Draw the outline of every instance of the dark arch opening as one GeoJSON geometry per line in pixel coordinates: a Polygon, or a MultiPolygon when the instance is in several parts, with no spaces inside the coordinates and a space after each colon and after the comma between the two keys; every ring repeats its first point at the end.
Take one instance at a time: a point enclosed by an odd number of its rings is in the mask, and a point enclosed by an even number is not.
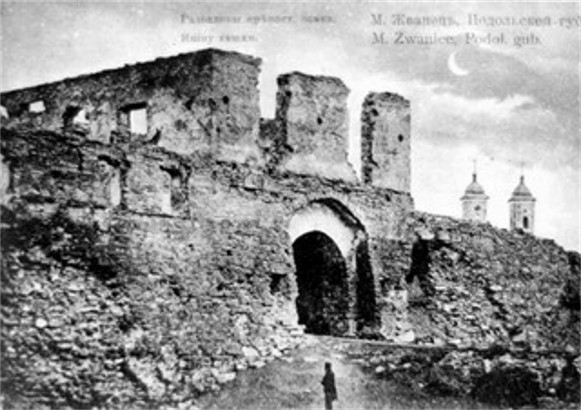
{"type": "Polygon", "coordinates": [[[297,272],[298,296],[296,301],[299,323],[305,325],[305,329],[308,333],[340,336],[348,333],[348,298],[347,269],[345,261],[338,247],[330,237],[320,231],[311,231],[297,238],[293,244],[293,252],[297,272]]]}
{"type": "Polygon", "coordinates": [[[431,257],[431,243],[433,249],[433,242],[422,239],[418,234],[412,246],[411,257],[411,264],[410,269],[404,280],[409,284],[411,284],[417,276],[419,285],[422,290],[424,295],[429,297],[435,295],[435,288],[432,282],[430,274],[432,260],[431,257]]]}
{"type": "Polygon", "coordinates": [[[375,289],[367,242],[366,241],[359,243],[356,249],[357,290],[357,331],[361,332],[367,329],[372,329],[379,321],[378,313],[376,307],[375,289]]]}
{"type": "Polygon", "coordinates": [[[524,229],[528,229],[529,227],[529,221],[527,216],[524,216],[523,219],[523,225],[524,229]]]}

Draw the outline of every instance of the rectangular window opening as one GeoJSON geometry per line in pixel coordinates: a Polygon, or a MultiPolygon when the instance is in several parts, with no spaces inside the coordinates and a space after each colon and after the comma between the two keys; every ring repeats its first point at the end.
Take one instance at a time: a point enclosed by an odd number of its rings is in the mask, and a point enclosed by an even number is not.
{"type": "Polygon", "coordinates": [[[65,111],[63,115],[63,124],[65,128],[69,128],[75,126],[87,127],[89,124],[88,116],[86,110],[80,107],[76,106],[68,106],[65,111]]]}
{"type": "Polygon", "coordinates": [[[182,212],[188,200],[187,183],[187,171],[181,170],[178,168],[161,166],[160,168],[169,175],[168,209],[169,209],[173,212],[182,212]]]}
{"type": "Polygon", "coordinates": [[[28,107],[28,111],[31,113],[41,113],[45,111],[46,109],[44,102],[45,101],[39,100],[29,103],[28,107]]]}
{"type": "Polygon", "coordinates": [[[147,109],[147,103],[136,103],[138,104],[133,104],[123,107],[122,112],[124,115],[125,120],[122,122],[126,122],[127,127],[131,134],[136,134],[143,135],[147,134],[148,130],[147,109]]]}
{"type": "Polygon", "coordinates": [[[9,119],[9,115],[8,111],[6,107],[2,105],[0,105],[0,117],[2,118],[9,119]]]}

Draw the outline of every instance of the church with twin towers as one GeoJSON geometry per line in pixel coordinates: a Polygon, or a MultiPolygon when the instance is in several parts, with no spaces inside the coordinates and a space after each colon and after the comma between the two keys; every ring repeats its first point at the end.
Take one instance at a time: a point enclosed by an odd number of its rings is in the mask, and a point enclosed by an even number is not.
{"type": "MultiPolygon", "coordinates": [[[[521,174],[519,183],[508,200],[509,208],[509,224],[510,230],[520,230],[532,234],[534,233],[535,210],[535,204],[536,200],[524,182],[524,174],[521,174]]],[[[482,186],[477,179],[476,167],[472,175],[472,180],[461,198],[463,219],[479,222],[487,222],[487,202],[489,198],[486,194],[482,186]]]]}

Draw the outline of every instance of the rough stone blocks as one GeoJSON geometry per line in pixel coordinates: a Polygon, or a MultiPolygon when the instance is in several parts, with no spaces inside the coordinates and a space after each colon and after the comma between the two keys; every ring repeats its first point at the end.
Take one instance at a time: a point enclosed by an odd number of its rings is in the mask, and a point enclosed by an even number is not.
{"type": "Polygon", "coordinates": [[[290,171],[302,174],[312,174],[333,179],[355,180],[355,175],[347,161],[348,139],[348,125],[347,98],[349,91],[342,81],[334,77],[312,76],[296,72],[278,77],[277,111],[276,116],[278,126],[278,131],[290,152],[283,161],[283,167],[290,171]]]}
{"type": "Polygon", "coordinates": [[[410,153],[411,149],[410,138],[410,102],[397,94],[387,93],[371,93],[364,99],[362,117],[362,148],[361,152],[362,174],[364,182],[379,187],[388,188],[403,192],[410,192],[410,153]]]}

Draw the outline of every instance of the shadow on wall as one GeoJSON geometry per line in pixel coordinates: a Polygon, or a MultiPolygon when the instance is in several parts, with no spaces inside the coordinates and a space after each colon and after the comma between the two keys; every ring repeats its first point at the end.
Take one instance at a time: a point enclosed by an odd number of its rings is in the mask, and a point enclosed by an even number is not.
{"type": "Polygon", "coordinates": [[[368,245],[367,241],[361,241],[357,247],[356,252],[357,276],[357,312],[358,316],[357,331],[363,336],[375,333],[375,327],[380,323],[379,313],[376,304],[374,280],[370,260],[368,245]]]}
{"type": "Polygon", "coordinates": [[[293,252],[295,256],[296,274],[299,294],[296,301],[299,323],[305,325],[307,333],[334,335],[338,336],[343,335],[348,331],[347,317],[348,303],[347,269],[345,262],[336,244],[325,233],[315,231],[304,234],[293,243],[293,252]]]}
{"type": "Polygon", "coordinates": [[[338,336],[353,336],[357,333],[370,333],[378,321],[375,297],[375,286],[370,261],[366,234],[364,228],[357,218],[341,203],[333,199],[325,199],[312,202],[295,213],[289,225],[289,232],[292,242],[298,288],[297,307],[299,323],[305,325],[307,333],[328,334],[338,336]]]}

